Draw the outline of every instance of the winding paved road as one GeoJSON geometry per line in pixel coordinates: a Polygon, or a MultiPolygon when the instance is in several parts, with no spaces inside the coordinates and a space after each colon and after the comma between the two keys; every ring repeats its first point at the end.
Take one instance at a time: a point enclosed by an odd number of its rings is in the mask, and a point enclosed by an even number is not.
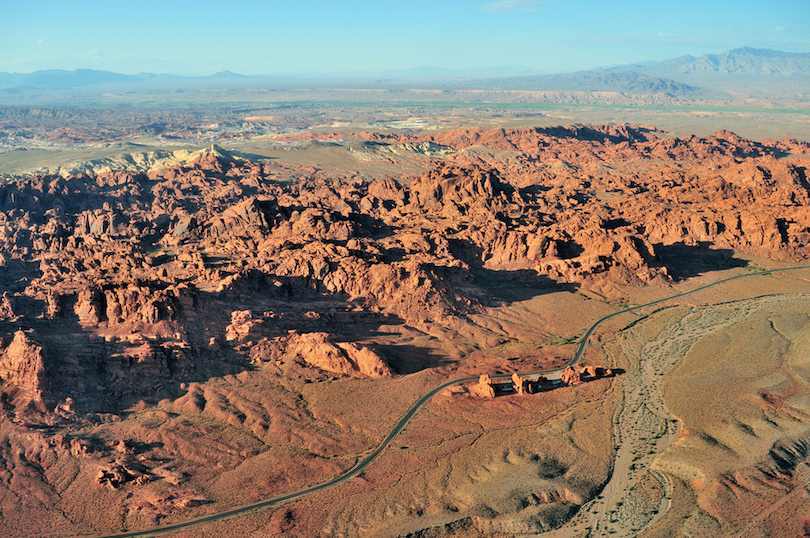
{"type": "MultiPolygon", "coordinates": [[[[232,508],[227,510],[181,522],[153,528],[108,535],[100,535],[99,538],[120,538],[156,536],[226,519],[264,508],[281,504],[342,483],[356,476],[368,467],[403,430],[418,411],[438,393],[449,386],[477,380],[478,376],[468,376],[447,381],[436,387],[422,397],[407,411],[377,448],[346,472],[328,481],[301,490],[272,497],[253,503],[232,508]]],[[[810,269],[809,265],[745,273],[719,280],[688,291],[611,313],[595,321],[586,331],[582,337],[574,355],[566,366],[571,366],[578,362],[596,328],[604,322],[614,317],[693,294],[706,289],[731,281],[749,277],[768,275],[773,273],[804,269],[810,269]]],[[[561,372],[564,368],[524,373],[519,375],[547,375],[561,372]]],[[[509,379],[512,374],[491,375],[493,379],[509,379]]]]}

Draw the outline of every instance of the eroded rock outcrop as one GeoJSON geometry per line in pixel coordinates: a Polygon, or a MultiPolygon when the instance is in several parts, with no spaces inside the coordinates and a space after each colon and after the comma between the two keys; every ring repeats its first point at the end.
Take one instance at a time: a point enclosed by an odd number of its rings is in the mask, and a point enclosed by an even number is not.
{"type": "Polygon", "coordinates": [[[0,320],[5,320],[14,318],[15,314],[11,302],[10,297],[8,292],[3,292],[2,297],[0,297],[0,320]]]}
{"type": "Polygon", "coordinates": [[[534,385],[527,379],[522,377],[518,374],[514,373],[511,378],[514,389],[516,393],[520,395],[525,394],[530,394],[534,392],[534,385]]]}
{"type": "MultiPolygon", "coordinates": [[[[810,258],[810,187],[804,162],[789,155],[810,152],[810,144],[794,140],[753,142],[722,130],[712,136],[671,138],[650,127],[608,125],[525,129],[459,130],[418,135],[371,133],[343,134],[346,140],[371,140],[363,149],[372,152],[394,145],[430,158],[430,169],[413,177],[365,179],[277,161],[259,164],[237,159],[215,148],[158,169],[77,173],[68,178],[56,174],[27,177],[0,186],[0,264],[17,285],[0,299],[0,319],[28,327],[34,318],[43,348],[77,317],[84,338],[44,369],[54,368],[81,387],[121,387],[146,371],[169,380],[207,361],[221,366],[264,340],[299,357],[291,361],[342,375],[387,375],[382,363],[338,338],[298,343],[295,339],[333,329],[329,322],[283,325],[266,301],[333,301],[351,309],[387,316],[427,332],[435,324],[456,330],[498,300],[489,283],[505,274],[536,286],[571,284],[598,291],[612,284],[668,285],[681,248],[713,265],[727,263],[735,250],[786,261],[810,258]],[[205,334],[188,334],[200,322],[211,323],[205,334]],[[146,338],[143,343],[121,342],[131,334],[146,338]],[[493,152],[465,151],[473,146],[488,148],[493,152]],[[297,329],[299,337],[287,337],[289,329],[297,329]]],[[[7,376],[33,388],[39,383],[9,367],[7,376]]],[[[7,326],[8,343],[17,327],[7,326]]]]}
{"type": "Polygon", "coordinates": [[[24,391],[33,399],[41,399],[48,389],[48,366],[43,347],[35,341],[31,334],[18,329],[14,335],[3,343],[3,348],[0,352],[0,379],[24,391]]]}
{"type": "Polygon", "coordinates": [[[116,463],[99,469],[96,476],[96,481],[100,484],[106,484],[112,488],[118,488],[128,482],[133,482],[139,485],[144,484],[150,480],[150,476],[144,472],[143,466],[131,463],[120,464],[116,463]]]}
{"type": "Polygon", "coordinates": [[[599,376],[596,374],[603,372],[604,370],[593,365],[589,365],[579,366],[578,364],[577,369],[581,375],[585,375],[589,377],[595,378],[599,376]]]}
{"type": "Polygon", "coordinates": [[[478,383],[473,387],[473,393],[481,397],[488,398],[494,398],[496,393],[494,384],[491,379],[489,375],[485,374],[480,374],[478,383]]]}
{"type": "Polygon", "coordinates": [[[233,311],[231,314],[231,321],[225,330],[225,336],[227,341],[241,341],[260,338],[264,333],[263,329],[264,321],[262,318],[257,319],[249,309],[242,311],[233,311]]]}
{"type": "Polygon", "coordinates": [[[186,285],[163,287],[144,283],[140,285],[133,283],[121,283],[116,285],[109,285],[102,288],[88,287],[78,293],[74,310],[83,324],[96,325],[104,321],[109,325],[132,324],[154,324],[160,321],[177,319],[183,304],[188,307],[194,304],[193,292],[186,285]]]}
{"type": "Polygon", "coordinates": [[[583,382],[582,381],[581,374],[577,370],[568,365],[562,373],[560,378],[563,384],[570,386],[577,385],[583,382]]]}
{"type": "Polygon", "coordinates": [[[302,333],[292,332],[285,336],[263,341],[260,352],[256,357],[263,361],[291,361],[341,375],[357,375],[375,378],[392,377],[392,372],[385,360],[372,350],[349,342],[332,342],[327,333],[302,333]]]}

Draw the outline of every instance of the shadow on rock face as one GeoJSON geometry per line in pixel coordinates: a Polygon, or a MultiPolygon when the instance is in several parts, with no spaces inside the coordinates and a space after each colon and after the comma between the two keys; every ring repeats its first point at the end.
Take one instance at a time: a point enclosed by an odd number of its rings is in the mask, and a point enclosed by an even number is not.
{"type": "Polygon", "coordinates": [[[572,283],[558,282],[533,270],[526,269],[516,270],[491,270],[480,267],[475,272],[479,282],[491,294],[491,298],[497,303],[504,302],[509,303],[527,300],[545,294],[563,291],[572,293],[578,290],[580,286],[578,283],[572,283]]]}
{"type": "Polygon", "coordinates": [[[378,352],[386,358],[391,368],[399,375],[405,375],[421,371],[430,368],[434,368],[453,364],[457,362],[444,355],[439,354],[432,350],[413,345],[394,345],[390,346],[377,346],[378,352]]]}
{"type": "Polygon", "coordinates": [[[729,249],[723,249],[711,248],[709,243],[702,242],[695,245],[688,245],[681,243],[676,243],[669,245],[655,245],[655,250],[661,262],[667,269],[669,275],[672,279],[677,281],[712,272],[741,267],[746,267],[750,264],[745,260],[734,257],[734,252],[729,249]]]}
{"type": "Polygon", "coordinates": [[[453,239],[450,243],[453,254],[468,264],[475,280],[474,285],[483,291],[485,297],[484,302],[503,303],[509,303],[527,300],[540,295],[562,291],[574,292],[580,288],[579,283],[560,282],[533,269],[492,269],[484,267],[485,263],[482,259],[484,251],[481,247],[464,240],[453,239]]]}

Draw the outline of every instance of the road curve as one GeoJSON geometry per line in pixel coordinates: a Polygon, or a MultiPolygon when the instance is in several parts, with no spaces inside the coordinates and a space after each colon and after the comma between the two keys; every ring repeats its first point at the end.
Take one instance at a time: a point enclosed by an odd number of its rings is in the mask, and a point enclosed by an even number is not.
{"type": "MultiPolygon", "coordinates": [[[[368,467],[403,430],[418,411],[438,393],[449,386],[477,380],[478,376],[468,376],[447,381],[434,388],[417,401],[401,418],[375,450],[359,461],[349,470],[328,481],[300,490],[271,497],[263,500],[181,522],[148,529],[96,536],[96,538],[122,538],[156,536],[226,519],[264,508],[281,504],[342,483],[356,476],[368,467]]],[[[692,290],[614,312],[596,320],[584,333],[574,354],[567,366],[575,365],[580,359],[592,334],[599,325],[613,317],[683,297],[733,280],[793,270],[810,269],[809,265],[750,272],[733,276],[700,286],[692,290]]],[[[524,376],[529,375],[546,375],[561,371],[563,368],[519,374],[524,376]]],[[[510,378],[512,374],[498,374],[490,377],[494,379],[503,379],[510,378]]]]}

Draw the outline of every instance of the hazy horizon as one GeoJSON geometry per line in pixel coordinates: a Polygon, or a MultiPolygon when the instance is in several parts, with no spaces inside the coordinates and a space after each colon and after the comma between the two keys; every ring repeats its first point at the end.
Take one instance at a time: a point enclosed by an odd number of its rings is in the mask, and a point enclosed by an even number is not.
{"type": "Polygon", "coordinates": [[[0,40],[0,71],[22,73],[46,69],[95,69],[127,74],[149,73],[204,76],[224,71],[257,76],[325,76],[429,68],[456,70],[492,70],[503,67],[535,73],[560,73],[648,61],[661,61],[686,55],[698,56],[743,47],[779,49],[788,52],[810,52],[810,33],[803,21],[810,20],[810,2],[781,0],[765,6],[759,2],[699,2],[692,0],[673,5],[627,1],[608,4],[594,1],[571,3],[531,0],[503,0],[488,2],[452,0],[436,4],[419,0],[407,3],[352,2],[349,7],[334,2],[310,1],[295,3],[233,1],[223,7],[222,3],[177,1],[168,5],[152,0],[141,2],[136,10],[123,4],[89,1],[67,4],[53,0],[6,5],[0,40]]]}

